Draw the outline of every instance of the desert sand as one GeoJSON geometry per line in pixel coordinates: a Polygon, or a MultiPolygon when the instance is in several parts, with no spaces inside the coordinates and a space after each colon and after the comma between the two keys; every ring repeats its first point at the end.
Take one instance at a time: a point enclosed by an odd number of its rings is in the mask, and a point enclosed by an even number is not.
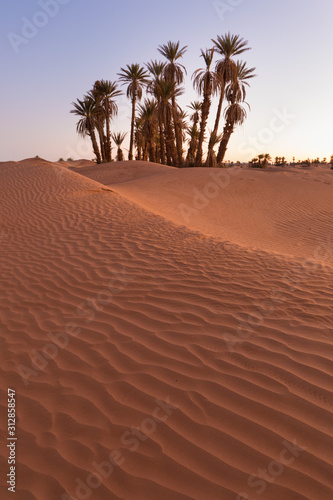
{"type": "Polygon", "coordinates": [[[236,167],[232,169],[178,169],[140,162],[128,162],[97,166],[87,161],[53,163],[38,158],[0,164],[1,364],[1,499],[13,498],[6,485],[7,461],[7,387],[16,390],[17,436],[16,500],[251,500],[329,500],[333,498],[332,351],[333,315],[333,171],[324,168],[260,171],[236,167]]]}

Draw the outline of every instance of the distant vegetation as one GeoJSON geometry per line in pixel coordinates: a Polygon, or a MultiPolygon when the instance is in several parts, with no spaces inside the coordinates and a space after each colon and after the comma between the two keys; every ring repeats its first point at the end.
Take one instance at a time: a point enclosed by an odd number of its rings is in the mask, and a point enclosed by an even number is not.
{"type": "Polygon", "coordinates": [[[266,168],[268,165],[271,159],[271,156],[267,153],[265,154],[260,154],[249,162],[249,166],[259,168],[266,168]]]}
{"type": "Polygon", "coordinates": [[[200,51],[204,66],[196,70],[192,76],[193,84],[200,99],[191,103],[188,107],[190,114],[181,108],[177,101],[184,91],[183,85],[186,68],[180,62],[187,50],[187,46],[181,47],[179,42],[170,42],[157,48],[163,61],[153,60],[143,66],[132,64],[120,69],[119,81],[97,80],[86,95],[72,103],[73,107],[71,112],[78,116],[77,131],[80,135],[90,137],[97,164],[112,161],[112,140],[117,146],[117,159],[124,157],[121,148],[125,133],[111,132],[111,121],[118,114],[117,98],[123,94],[119,88],[119,84],[126,85],[126,95],[131,101],[131,123],[128,159],[147,160],[178,167],[191,166],[222,166],[230,139],[236,127],[244,122],[247,116],[246,105],[246,91],[250,79],[254,77],[255,68],[248,68],[246,62],[235,59],[250,49],[248,43],[238,35],[229,33],[212,40],[212,48],[200,51]],[[213,131],[207,132],[207,123],[211,110],[212,100],[216,96],[218,104],[213,131]],[[208,144],[208,151],[204,160],[203,145],[206,140],[208,144]],[[222,132],[218,132],[222,121],[222,132]]]}
{"type": "MultiPolygon", "coordinates": [[[[292,162],[289,163],[284,156],[280,157],[275,157],[275,161],[273,164],[271,161],[271,156],[267,153],[265,154],[261,154],[254,158],[249,162],[249,166],[255,168],[265,168],[269,165],[280,166],[284,167],[285,165],[294,166],[316,166],[323,165],[327,164],[327,158],[324,158],[321,160],[318,158],[310,160],[309,158],[303,161],[299,160],[296,162],[294,156],[292,162]]],[[[333,154],[331,157],[330,163],[333,169],[333,154]]]]}

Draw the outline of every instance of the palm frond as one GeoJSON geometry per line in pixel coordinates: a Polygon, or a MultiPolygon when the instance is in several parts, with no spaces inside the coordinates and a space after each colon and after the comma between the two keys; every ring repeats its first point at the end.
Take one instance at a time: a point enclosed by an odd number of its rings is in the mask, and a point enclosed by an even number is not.
{"type": "Polygon", "coordinates": [[[120,132],[115,132],[117,133],[112,133],[111,136],[113,140],[116,145],[116,146],[120,147],[125,139],[127,134],[128,133],[120,132]]]}

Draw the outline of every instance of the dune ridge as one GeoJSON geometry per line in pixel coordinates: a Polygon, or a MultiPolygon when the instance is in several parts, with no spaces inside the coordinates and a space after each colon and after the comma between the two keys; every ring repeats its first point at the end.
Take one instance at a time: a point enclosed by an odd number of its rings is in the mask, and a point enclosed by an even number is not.
{"type": "MultiPolygon", "coordinates": [[[[226,218],[226,230],[200,230],[209,218],[203,209],[188,228],[175,212],[165,216],[172,201],[189,203],[194,185],[201,189],[208,173],[142,165],[141,173],[127,163],[124,173],[104,167],[80,167],[80,174],[55,164],[45,165],[31,160],[24,163],[0,165],[1,193],[0,260],[1,270],[1,405],[5,411],[6,387],[17,389],[19,456],[16,497],[20,500],[78,499],[78,485],[85,485],[91,499],[105,500],[196,499],[330,500],[333,494],[332,353],[333,270],[323,251],[312,265],[303,258],[316,249],[315,238],[308,234],[301,246],[294,242],[304,230],[306,209],[293,215],[292,230],[287,226],[289,211],[272,237],[275,249],[278,231],[282,231],[286,240],[284,251],[274,255],[262,230],[255,235],[261,246],[256,251],[250,243],[250,229],[242,242],[239,235],[231,240],[232,219],[226,218]],[[89,474],[97,472],[93,464],[109,461],[111,451],[118,452],[118,461],[109,477],[101,477],[99,487],[87,487],[89,474]],[[68,344],[56,352],[50,347],[67,331],[68,344]],[[36,372],[23,382],[22,366],[29,367],[36,372]],[[190,173],[195,179],[180,199],[180,189],[189,182],[190,173]],[[135,449],[132,430],[140,430],[135,449]],[[282,454],[289,460],[278,469],[282,454]],[[266,479],[252,478],[264,470],[266,479]],[[48,344],[52,359],[43,354],[48,344]],[[31,364],[39,354],[39,368],[31,364]]],[[[316,236],[326,237],[328,211],[326,171],[318,182],[302,179],[323,194],[317,205],[322,217],[316,224],[316,236]]],[[[270,189],[268,177],[242,171],[235,179],[240,182],[263,185],[270,189]]],[[[267,208],[261,199],[253,208],[252,218],[267,208]]],[[[1,470],[6,469],[6,450],[1,446],[1,470]]],[[[289,175],[291,197],[297,190],[293,174],[289,175]]],[[[6,499],[7,492],[2,478],[0,490],[6,499]]],[[[276,179],[283,199],[282,179],[276,179]]],[[[244,200],[239,200],[239,212],[244,211],[244,200]]]]}

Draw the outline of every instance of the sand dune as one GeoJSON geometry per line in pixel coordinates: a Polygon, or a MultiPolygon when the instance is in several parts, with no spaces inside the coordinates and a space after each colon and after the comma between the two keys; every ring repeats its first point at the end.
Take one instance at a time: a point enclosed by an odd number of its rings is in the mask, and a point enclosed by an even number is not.
{"type": "MultiPolygon", "coordinates": [[[[308,169],[291,168],[263,171],[256,169],[235,168],[218,170],[202,168],[181,170],[142,162],[138,167],[137,162],[121,162],[103,166],[85,167],[80,173],[111,187],[117,192],[145,208],[174,222],[213,237],[250,249],[303,258],[312,258],[321,248],[333,243],[333,204],[332,200],[333,172],[326,168],[308,169]]],[[[327,258],[327,264],[333,265],[333,259],[327,258]]]]}
{"type": "Polygon", "coordinates": [[[78,160],[66,161],[51,162],[39,157],[34,158],[28,158],[20,161],[0,162],[0,167],[19,166],[32,166],[30,165],[51,167],[58,166],[66,168],[72,168],[89,167],[95,165],[96,167],[96,163],[90,160],[82,159],[78,160]]]}
{"type": "MultiPolygon", "coordinates": [[[[179,170],[153,165],[129,164],[95,167],[80,165],[80,174],[62,166],[34,161],[0,164],[1,208],[0,238],[1,292],[1,406],[6,413],[7,386],[17,391],[18,441],[17,500],[157,500],[253,500],[330,500],[333,494],[332,347],[333,282],[331,233],[331,173],[275,173],[240,170],[209,204],[185,222],[178,204],[192,205],[194,188],[202,192],[210,178],[206,170],[179,170]]],[[[1,470],[7,470],[7,449],[0,447],[1,470]]],[[[1,474],[1,498],[11,498],[1,474]]],[[[0,423],[6,437],[6,421],[0,423]]]]}

